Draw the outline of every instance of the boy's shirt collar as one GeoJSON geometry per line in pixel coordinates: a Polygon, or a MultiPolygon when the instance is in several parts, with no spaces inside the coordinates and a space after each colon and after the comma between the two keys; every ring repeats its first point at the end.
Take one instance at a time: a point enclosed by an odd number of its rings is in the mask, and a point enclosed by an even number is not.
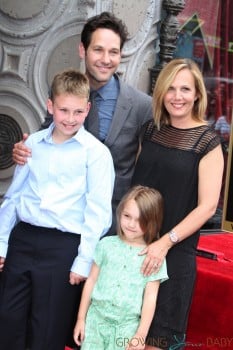
{"type": "MultiPolygon", "coordinates": [[[[51,144],[54,143],[52,139],[52,133],[55,127],[55,125],[53,121],[46,130],[42,130],[45,132],[43,132],[39,135],[38,136],[38,142],[42,141],[43,140],[46,142],[51,144]]],[[[84,126],[80,126],[82,127],[76,132],[76,134],[71,137],[66,142],[72,141],[74,140],[82,144],[85,142],[84,135],[86,131],[85,130],[84,126]]]]}

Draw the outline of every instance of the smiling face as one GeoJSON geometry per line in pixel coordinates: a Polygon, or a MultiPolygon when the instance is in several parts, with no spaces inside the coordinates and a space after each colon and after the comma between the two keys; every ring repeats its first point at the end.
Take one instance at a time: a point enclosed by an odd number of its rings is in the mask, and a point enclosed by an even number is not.
{"type": "Polygon", "coordinates": [[[144,233],[141,227],[139,222],[140,216],[140,214],[138,206],[135,200],[133,199],[129,199],[125,204],[120,217],[120,224],[123,234],[123,238],[126,242],[137,245],[141,245],[145,244],[144,235],[144,233]]]}
{"type": "Polygon", "coordinates": [[[85,59],[86,70],[86,74],[89,78],[90,84],[93,89],[97,89],[104,85],[109,81],[112,76],[116,71],[119,65],[121,60],[120,39],[119,35],[109,29],[100,28],[92,33],[91,41],[86,51],[82,43],[80,44],[79,49],[79,54],[81,58],[85,59]]]}
{"type": "Polygon", "coordinates": [[[184,127],[193,121],[192,114],[193,116],[193,110],[194,104],[197,98],[197,96],[193,74],[189,71],[191,70],[185,68],[179,71],[175,77],[164,97],[164,105],[171,118],[171,124],[174,126],[179,126],[181,122],[184,127]]]}
{"type": "Polygon", "coordinates": [[[55,96],[53,103],[49,98],[47,106],[49,113],[53,115],[55,126],[53,133],[53,139],[55,143],[61,143],[74,136],[83,124],[88,113],[90,108],[90,104],[86,97],[81,97],[76,95],[68,94],[62,94],[55,96]]]}

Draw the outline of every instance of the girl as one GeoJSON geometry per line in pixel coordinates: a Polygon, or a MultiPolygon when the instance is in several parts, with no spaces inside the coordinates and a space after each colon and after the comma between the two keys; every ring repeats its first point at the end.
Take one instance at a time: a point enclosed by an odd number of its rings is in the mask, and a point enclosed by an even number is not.
{"type": "Polygon", "coordinates": [[[82,345],[81,350],[104,350],[125,349],[130,350],[134,349],[141,350],[145,348],[145,341],[155,309],[158,290],[161,281],[167,279],[166,262],[164,261],[159,271],[151,276],[144,276],[140,270],[143,259],[139,254],[146,246],[157,239],[162,222],[163,212],[163,200],[161,194],[154,189],[137,185],[129,191],[122,199],[117,209],[117,236],[106,237],[99,242],[96,249],[93,266],[84,287],[76,324],[74,331],[74,339],[77,344],[82,345]]]}

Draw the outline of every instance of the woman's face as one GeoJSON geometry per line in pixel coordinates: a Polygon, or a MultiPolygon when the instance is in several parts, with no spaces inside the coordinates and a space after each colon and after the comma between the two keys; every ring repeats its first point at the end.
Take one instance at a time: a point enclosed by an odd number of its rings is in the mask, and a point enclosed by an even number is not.
{"type": "Polygon", "coordinates": [[[169,114],[171,119],[171,123],[178,123],[192,119],[192,113],[195,100],[196,102],[197,96],[194,78],[192,74],[189,69],[185,68],[178,72],[175,78],[169,88],[164,97],[164,105],[169,114]]]}

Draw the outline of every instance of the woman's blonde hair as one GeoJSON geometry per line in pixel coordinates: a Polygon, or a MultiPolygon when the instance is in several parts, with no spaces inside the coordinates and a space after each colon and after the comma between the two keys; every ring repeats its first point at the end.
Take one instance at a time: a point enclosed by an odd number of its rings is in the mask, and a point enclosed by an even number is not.
{"type": "Polygon", "coordinates": [[[120,219],[123,211],[127,202],[132,199],[135,201],[138,207],[140,215],[139,216],[139,223],[141,228],[144,233],[144,241],[148,244],[159,238],[159,232],[161,228],[163,217],[163,200],[162,196],[159,191],[149,187],[138,185],[131,188],[125,195],[122,199],[117,208],[116,214],[117,222],[117,232],[120,237],[124,237],[124,234],[121,228],[120,223],[120,219]]]}
{"type": "Polygon", "coordinates": [[[178,72],[184,69],[188,69],[193,75],[196,89],[197,99],[194,103],[193,112],[193,119],[197,121],[204,122],[205,115],[207,106],[207,94],[202,74],[198,66],[195,62],[190,59],[184,58],[177,58],[179,59],[174,59],[167,63],[160,72],[156,81],[153,93],[153,115],[155,123],[159,129],[162,124],[170,124],[170,117],[164,105],[164,97],[167,92],[169,88],[172,84],[178,72]]]}

